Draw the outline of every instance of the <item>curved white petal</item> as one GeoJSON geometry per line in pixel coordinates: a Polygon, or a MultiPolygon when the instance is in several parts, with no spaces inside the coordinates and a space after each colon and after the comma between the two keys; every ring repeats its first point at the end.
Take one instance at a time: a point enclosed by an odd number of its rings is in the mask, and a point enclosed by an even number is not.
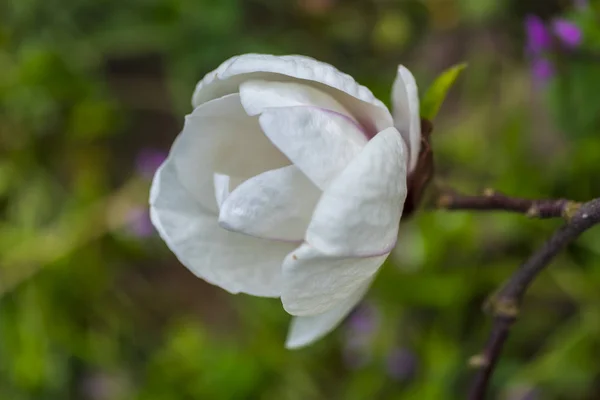
{"type": "Polygon", "coordinates": [[[359,84],[350,76],[341,72],[332,66],[308,57],[295,55],[279,56],[260,54],[245,54],[228,59],[215,70],[207,74],[197,85],[191,103],[196,106],[215,98],[238,91],[240,84],[247,80],[260,80],[281,81],[300,80],[326,91],[337,99],[370,131],[377,132],[393,125],[392,117],[383,103],[373,95],[369,89],[359,84]]]}
{"type": "Polygon", "coordinates": [[[241,103],[248,115],[258,115],[268,108],[276,107],[274,108],[301,106],[309,106],[316,107],[335,112],[347,116],[354,121],[354,119],[348,110],[334,98],[330,95],[318,89],[301,82],[273,82],[261,80],[251,80],[242,83],[239,90],[241,103]]]}
{"type": "Polygon", "coordinates": [[[314,209],[322,192],[299,170],[294,166],[288,166],[275,170],[267,171],[244,182],[233,191],[222,204],[220,211],[219,224],[224,228],[253,236],[278,240],[295,241],[302,241],[314,209]]]}
{"type": "Polygon", "coordinates": [[[286,341],[286,348],[291,349],[296,349],[308,345],[324,336],[330,332],[350,313],[363,297],[371,284],[372,280],[368,280],[361,285],[353,294],[344,301],[325,313],[311,316],[295,317],[292,320],[286,341]]]}
{"type": "Polygon", "coordinates": [[[239,94],[233,94],[202,104],[186,117],[184,128],[174,143],[170,153],[181,182],[188,191],[193,194],[195,199],[207,208],[216,212],[218,207],[214,189],[214,173],[242,178],[247,178],[271,169],[282,167],[290,164],[288,159],[272,145],[263,133],[256,118],[247,115],[241,105],[239,94]]]}
{"type": "Polygon", "coordinates": [[[245,178],[235,177],[230,177],[232,176],[216,173],[214,175],[214,183],[215,197],[217,202],[217,206],[219,210],[220,210],[224,201],[226,200],[233,190],[237,188],[240,184],[244,182],[245,178]]]}
{"type": "Polygon", "coordinates": [[[390,253],[373,257],[357,258],[337,257],[324,254],[308,244],[303,244],[287,256],[283,264],[283,287],[281,297],[284,308],[288,313],[297,316],[309,316],[323,313],[337,306],[348,298],[366,282],[371,280],[390,253]]]}
{"type": "Polygon", "coordinates": [[[197,276],[232,293],[242,292],[258,296],[279,297],[281,289],[281,265],[284,258],[296,246],[289,243],[269,241],[227,231],[217,225],[217,216],[197,202],[194,197],[180,182],[173,158],[169,158],[157,172],[153,181],[150,196],[150,213],[152,221],[162,238],[181,262],[197,276]]]}
{"type": "Polygon", "coordinates": [[[399,130],[409,147],[410,156],[409,173],[413,170],[417,162],[421,144],[421,133],[418,90],[415,79],[411,72],[401,64],[398,68],[397,76],[393,85],[392,94],[393,115],[395,127],[399,130]]]}
{"type": "Polygon", "coordinates": [[[265,134],[278,149],[284,154],[316,185],[322,190],[326,189],[332,180],[336,178],[352,159],[356,157],[367,143],[367,139],[350,119],[339,114],[312,107],[296,106],[298,107],[274,108],[266,109],[259,118],[259,122],[265,134]]]}
{"type": "Polygon", "coordinates": [[[223,203],[230,193],[230,185],[231,177],[227,175],[215,173],[213,178],[214,180],[215,200],[216,198],[218,208],[220,209],[223,203]]]}
{"type": "Polygon", "coordinates": [[[390,251],[396,243],[399,223],[407,192],[406,181],[406,164],[407,154],[403,139],[395,128],[388,128],[377,135],[367,144],[363,150],[331,184],[324,192],[316,208],[306,236],[306,241],[325,254],[353,257],[361,257],[384,254],[390,251]]]}

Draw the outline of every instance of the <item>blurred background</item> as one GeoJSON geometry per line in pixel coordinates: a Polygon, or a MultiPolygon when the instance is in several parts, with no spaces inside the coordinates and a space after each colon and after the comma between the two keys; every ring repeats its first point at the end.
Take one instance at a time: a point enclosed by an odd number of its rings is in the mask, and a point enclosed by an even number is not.
{"type": "MultiPolygon", "coordinates": [[[[562,197],[585,201],[600,194],[600,4],[583,0],[6,0],[0,3],[0,400],[325,399],[464,399],[470,376],[467,360],[481,349],[491,324],[481,311],[481,303],[561,222],[529,220],[519,215],[426,211],[401,226],[399,244],[363,303],[336,331],[309,348],[288,352],[283,346],[289,320],[279,301],[231,295],[196,278],[176,260],[156,234],[148,220],[147,201],[150,180],[191,109],[190,98],[196,82],[230,56],[242,53],[305,54],[330,63],[353,76],[387,103],[398,63],[411,68],[423,91],[442,70],[462,61],[468,64],[436,119],[433,138],[438,180],[470,194],[489,187],[517,196],[562,197]]],[[[492,399],[600,399],[600,228],[590,231],[558,257],[531,289],[492,383],[492,399]]]]}

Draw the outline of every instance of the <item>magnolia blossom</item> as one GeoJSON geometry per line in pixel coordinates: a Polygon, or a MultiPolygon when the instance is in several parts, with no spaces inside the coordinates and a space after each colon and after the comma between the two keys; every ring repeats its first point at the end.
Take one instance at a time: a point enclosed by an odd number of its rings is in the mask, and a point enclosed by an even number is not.
{"type": "Polygon", "coordinates": [[[189,115],[167,158],[155,175],[150,194],[151,218],[162,238],[183,264],[199,277],[230,292],[269,297],[280,297],[285,311],[294,316],[286,343],[289,349],[304,346],[323,336],[340,323],[361,299],[396,243],[399,223],[407,190],[407,174],[416,165],[420,142],[420,124],[417,88],[412,74],[400,65],[393,89],[393,114],[366,88],[332,66],[304,56],[281,56],[246,54],[229,59],[199,82],[193,95],[194,111],[189,115]]]}

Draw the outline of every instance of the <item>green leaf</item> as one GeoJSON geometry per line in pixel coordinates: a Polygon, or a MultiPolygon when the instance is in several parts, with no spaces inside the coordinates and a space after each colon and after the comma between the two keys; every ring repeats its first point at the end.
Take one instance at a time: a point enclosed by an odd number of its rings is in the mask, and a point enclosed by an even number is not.
{"type": "Polygon", "coordinates": [[[454,66],[446,70],[440,75],[435,80],[427,90],[421,101],[421,116],[427,119],[432,120],[437,114],[450,89],[461,72],[467,65],[465,62],[454,66]]]}

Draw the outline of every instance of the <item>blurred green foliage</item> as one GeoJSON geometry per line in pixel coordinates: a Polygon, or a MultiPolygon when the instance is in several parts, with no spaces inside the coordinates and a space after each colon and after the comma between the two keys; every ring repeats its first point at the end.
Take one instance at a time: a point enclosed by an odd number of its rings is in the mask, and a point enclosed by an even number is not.
{"type": "MultiPolygon", "coordinates": [[[[360,344],[361,363],[351,362],[349,348],[357,334],[349,323],[310,348],[292,353],[282,348],[288,320],[278,301],[230,295],[193,277],[155,236],[143,229],[148,180],[136,165],[137,153],[147,148],[167,150],[182,124],[194,85],[206,73],[234,54],[252,52],[305,54],[333,64],[354,76],[387,103],[397,64],[401,63],[413,70],[422,89],[444,70],[462,61],[468,64],[435,120],[434,143],[438,179],[468,193],[490,187],[519,196],[587,199],[599,196],[598,163],[600,151],[600,43],[599,4],[573,1],[411,0],[129,0],[6,0],[0,4],[0,399],[113,399],[464,399],[470,373],[466,361],[482,347],[490,324],[479,308],[483,301],[559,223],[552,221],[529,221],[520,216],[426,211],[401,227],[399,244],[366,299],[379,315],[374,331],[360,344]],[[535,84],[524,49],[523,19],[529,13],[548,19],[560,16],[579,24],[585,41],[575,51],[552,54],[556,74],[542,85],[535,84]]],[[[591,230],[559,257],[531,289],[493,382],[493,398],[508,399],[597,399],[600,388],[600,230],[591,230]]]]}

